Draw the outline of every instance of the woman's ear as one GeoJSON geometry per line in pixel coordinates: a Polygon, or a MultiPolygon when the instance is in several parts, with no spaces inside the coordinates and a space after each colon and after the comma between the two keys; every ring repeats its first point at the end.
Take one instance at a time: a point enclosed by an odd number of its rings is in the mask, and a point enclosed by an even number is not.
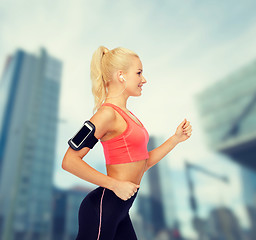
{"type": "Polygon", "coordinates": [[[121,82],[127,81],[124,79],[123,72],[124,71],[119,70],[117,72],[117,80],[121,82]]]}

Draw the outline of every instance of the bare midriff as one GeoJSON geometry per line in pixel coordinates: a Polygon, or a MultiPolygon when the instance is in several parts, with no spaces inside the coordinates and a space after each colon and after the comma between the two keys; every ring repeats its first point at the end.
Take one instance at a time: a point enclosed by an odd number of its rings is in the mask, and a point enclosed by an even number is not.
{"type": "Polygon", "coordinates": [[[132,182],[136,184],[140,184],[142,178],[146,169],[147,160],[148,159],[134,162],[119,164],[114,164],[112,165],[108,164],[106,165],[107,175],[121,181],[128,181],[132,182]]]}

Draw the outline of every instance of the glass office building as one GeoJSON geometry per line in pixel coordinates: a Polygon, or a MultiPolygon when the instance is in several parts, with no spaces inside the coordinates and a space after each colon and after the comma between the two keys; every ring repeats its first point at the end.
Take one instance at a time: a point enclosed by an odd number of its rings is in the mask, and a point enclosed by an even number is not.
{"type": "Polygon", "coordinates": [[[256,236],[256,172],[253,170],[246,167],[245,167],[241,169],[241,175],[243,187],[242,191],[244,203],[247,210],[250,224],[251,228],[251,234],[252,236],[256,236]]]}
{"type": "Polygon", "coordinates": [[[256,59],[249,64],[241,68],[219,81],[214,85],[205,90],[197,96],[197,103],[201,118],[202,123],[209,146],[214,150],[227,155],[237,163],[241,165],[241,180],[243,188],[242,191],[244,203],[248,211],[248,215],[250,219],[252,232],[252,236],[255,236],[256,232],[256,184],[255,186],[256,178],[256,105],[256,59]]]}
{"type": "Polygon", "coordinates": [[[256,170],[256,163],[255,159],[256,155],[256,106],[256,60],[245,66],[219,81],[214,85],[205,90],[197,96],[197,103],[203,126],[209,145],[215,150],[231,156],[234,160],[243,165],[247,166],[256,170]]]}
{"type": "Polygon", "coordinates": [[[82,187],[74,187],[70,189],[65,190],[54,188],[53,207],[53,225],[52,240],[74,240],[78,233],[78,219],[79,209],[80,205],[83,200],[92,189],[82,187]]]}
{"type": "Polygon", "coordinates": [[[78,233],[78,217],[80,205],[89,192],[90,192],[95,189],[93,189],[81,187],[78,186],[68,190],[67,193],[67,201],[66,210],[67,216],[66,214],[65,233],[65,239],[70,240],[71,240],[75,239],[78,233]]]}
{"type": "MultiPolygon", "coordinates": [[[[148,170],[143,177],[137,200],[135,202],[137,212],[143,220],[143,224],[144,232],[146,231],[149,235],[144,239],[151,239],[150,237],[158,234],[163,231],[169,231],[171,232],[174,228],[177,221],[175,209],[175,202],[172,183],[171,174],[171,169],[168,167],[167,158],[166,156],[165,158],[148,170]]],[[[148,145],[149,152],[164,142],[161,138],[150,137],[148,145]]],[[[139,239],[144,237],[138,235],[139,239]]]]}
{"type": "Polygon", "coordinates": [[[42,48],[35,56],[20,49],[16,51],[13,55],[8,57],[5,65],[0,85],[0,149],[0,239],[5,240],[9,240],[50,239],[52,215],[51,209],[52,197],[53,174],[55,155],[55,147],[58,116],[59,99],[62,64],[59,60],[53,57],[49,56],[46,50],[42,48]]]}

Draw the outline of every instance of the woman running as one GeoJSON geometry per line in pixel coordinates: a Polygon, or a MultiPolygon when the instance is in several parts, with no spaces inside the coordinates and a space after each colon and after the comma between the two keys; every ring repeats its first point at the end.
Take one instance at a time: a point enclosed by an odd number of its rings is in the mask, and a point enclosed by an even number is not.
{"type": "Polygon", "coordinates": [[[95,100],[95,107],[96,113],[91,117],[90,122],[94,128],[94,137],[100,140],[104,150],[106,165],[107,175],[96,170],[82,160],[92,147],[85,147],[78,149],[68,148],[63,159],[62,168],[71,173],[84,180],[99,186],[88,194],[83,200],[79,209],[79,228],[76,240],[133,240],[137,239],[129,214],[129,211],[137,194],[143,174],[168,154],[177,144],[186,140],[191,136],[192,128],[189,121],[184,119],[177,128],[175,134],[161,145],[148,153],[147,146],[149,138],[148,132],[140,121],[126,107],[129,96],[140,96],[146,80],[143,76],[143,69],[142,64],[138,55],[132,51],[124,48],[117,48],[109,50],[105,47],[101,46],[94,53],[91,62],[91,70],[92,90],[95,100]]]}

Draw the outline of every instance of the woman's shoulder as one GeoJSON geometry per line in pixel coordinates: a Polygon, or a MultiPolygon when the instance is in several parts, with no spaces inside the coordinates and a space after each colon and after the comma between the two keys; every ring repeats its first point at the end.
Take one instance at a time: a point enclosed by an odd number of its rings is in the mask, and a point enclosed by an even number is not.
{"type": "Polygon", "coordinates": [[[90,120],[95,126],[96,127],[95,136],[96,138],[101,139],[108,131],[112,131],[113,126],[115,122],[116,116],[114,110],[106,106],[101,106],[97,111],[92,117],[90,120]]]}
{"type": "Polygon", "coordinates": [[[104,123],[111,122],[115,120],[116,116],[114,109],[108,106],[101,106],[93,116],[91,119],[94,120],[100,121],[104,123]]]}
{"type": "Polygon", "coordinates": [[[115,111],[112,107],[108,106],[104,106],[104,105],[100,107],[97,111],[97,113],[103,117],[110,119],[114,119],[116,115],[115,116],[115,111]]]}

